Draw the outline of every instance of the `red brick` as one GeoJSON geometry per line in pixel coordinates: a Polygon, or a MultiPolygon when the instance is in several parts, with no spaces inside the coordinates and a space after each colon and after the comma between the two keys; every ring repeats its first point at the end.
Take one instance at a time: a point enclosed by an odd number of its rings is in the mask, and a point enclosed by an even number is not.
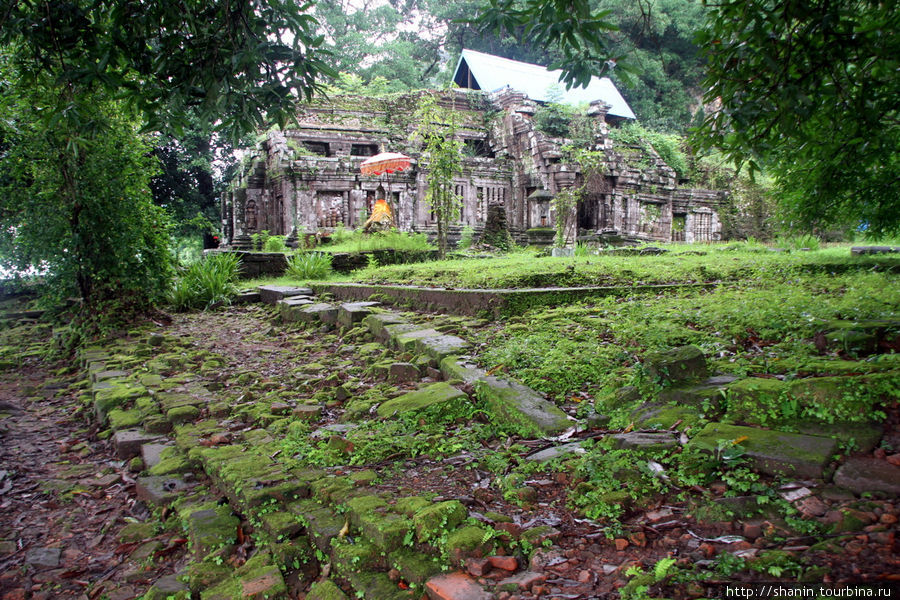
{"type": "Polygon", "coordinates": [[[512,556],[490,556],[488,559],[492,567],[503,570],[510,571],[514,571],[518,569],[518,560],[512,556]]]}
{"type": "Polygon", "coordinates": [[[513,584],[517,585],[520,590],[527,590],[533,586],[533,585],[542,583],[548,579],[546,575],[537,572],[529,571],[526,571],[512,576],[499,582],[497,587],[504,587],[513,584]]]}
{"type": "Polygon", "coordinates": [[[468,558],[465,562],[466,568],[469,574],[475,577],[481,577],[490,571],[492,566],[491,562],[486,558],[468,558]]]}
{"type": "Polygon", "coordinates": [[[426,582],[425,588],[430,600],[492,600],[492,595],[487,592],[466,574],[459,572],[437,575],[426,582]]]}

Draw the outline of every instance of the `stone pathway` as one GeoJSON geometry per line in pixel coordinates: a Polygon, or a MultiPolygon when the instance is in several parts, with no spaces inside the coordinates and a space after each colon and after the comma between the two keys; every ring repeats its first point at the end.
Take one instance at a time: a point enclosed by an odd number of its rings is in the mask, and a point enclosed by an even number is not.
{"type": "MultiPolygon", "coordinates": [[[[77,526],[107,552],[118,542],[103,573],[87,567],[68,578],[73,567],[71,524],[31,533],[28,573],[53,573],[53,581],[18,580],[9,568],[0,578],[11,598],[84,589],[88,598],[143,591],[154,574],[146,600],[259,598],[378,599],[427,597],[436,600],[616,597],[636,567],[647,568],[670,556],[684,569],[723,555],[751,559],[775,550],[799,557],[836,580],[855,577],[870,580],[898,570],[895,533],[900,506],[886,499],[860,504],[851,493],[812,480],[784,490],[801,515],[833,526],[827,543],[793,533],[782,520],[760,513],[727,521],[669,498],[633,510],[621,532],[609,539],[603,526],[581,518],[566,505],[571,474],[559,469],[516,480],[482,470],[485,456],[508,454],[513,440],[534,463],[583,451],[565,413],[520,383],[485,373],[459,356],[469,351],[465,329],[484,325],[479,320],[385,311],[373,302],[338,304],[315,298],[305,289],[266,289],[243,300],[266,301],[217,312],[176,316],[172,326],[81,351],[83,411],[109,429],[112,469],[89,477],[102,482],[94,495],[107,497],[123,530],[103,529],[101,516],[76,515],[77,526]],[[447,439],[479,423],[457,417],[474,404],[508,432],[508,439],[483,439],[483,448],[453,453],[387,455],[366,461],[360,450],[367,421],[381,419],[379,427],[418,420],[442,423],[447,439]],[[325,452],[345,458],[329,465],[309,452],[325,452]],[[155,557],[166,564],[148,565],[146,557],[155,557]]],[[[612,435],[619,448],[677,447],[683,441],[668,431],[607,432],[598,428],[595,435],[612,435]]],[[[702,492],[712,504],[737,513],[756,498],[724,496],[727,486],[702,492]]],[[[864,486],[879,474],[849,462],[839,479],[864,486]]],[[[68,452],[95,451],[90,430],[73,436],[68,452]]],[[[67,431],[43,431],[32,421],[38,437],[72,436],[71,423],[58,424],[67,431]]],[[[720,581],[696,585],[688,595],[711,595],[720,581]]],[[[26,553],[13,551],[6,563],[20,572],[26,553]]],[[[72,397],[59,396],[56,411],[73,404],[72,397]]],[[[47,373],[32,375],[49,392],[47,373]]],[[[24,495],[15,516],[30,512],[24,495]]],[[[28,452],[36,460],[50,445],[28,452]]]]}

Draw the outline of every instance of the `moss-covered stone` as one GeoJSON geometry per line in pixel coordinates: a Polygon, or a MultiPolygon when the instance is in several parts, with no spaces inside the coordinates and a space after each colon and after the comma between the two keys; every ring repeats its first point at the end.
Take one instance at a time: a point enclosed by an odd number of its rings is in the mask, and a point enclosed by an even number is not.
{"type": "Polygon", "coordinates": [[[418,542],[426,542],[439,537],[445,532],[456,528],[466,519],[467,511],[459,501],[453,500],[436,503],[421,509],[414,515],[413,519],[416,530],[416,534],[418,542]]]}
{"type": "Polygon", "coordinates": [[[191,422],[200,417],[200,410],[196,406],[186,405],[169,409],[166,413],[166,417],[172,424],[179,424],[191,422]]]}
{"type": "Polygon", "coordinates": [[[421,586],[429,579],[442,571],[442,564],[435,556],[429,556],[411,548],[402,548],[389,554],[389,564],[400,572],[402,578],[409,583],[421,586]]]}
{"type": "Polygon", "coordinates": [[[689,442],[688,446],[713,453],[717,452],[721,444],[730,444],[740,447],[754,466],[762,472],[774,475],[784,474],[798,477],[823,478],[826,467],[837,450],[837,442],[830,438],[797,434],[718,423],[709,423],[689,442]]]}
{"type": "Polygon", "coordinates": [[[526,438],[542,437],[548,435],[558,435],[571,425],[567,415],[554,404],[546,400],[536,392],[517,382],[488,376],[476,382],[476,391],[479,399],[486,403],[497,422],[506,428],[526,438]]]}
{"type": "Polygon", "coordinates": [[[458,416],[464,414],[469,404],[466,394],[444,382],[439,382],[382,403],[377,410],[378,415],[384,418],[399,414],[409,414],[423,412],[430,408],[435,407],[428,414],[439,419],[442,416],[458,416]]]}
{"type": "Polygon", "coordinates": [[[141,397],[147,395],[146,387],[124,380],[114,379],[95,384],[92,389],[94,409],[96,416],[105,423],[107,413],[114,408],[124,407],[141,397]]]}
{"type": "Polygon", "coordinates": [[[682,381],[706,377],[708,373],[705,358],[701,350],[695,346],[688,345],[661,352],[649,353],[644,360],[644,368],[651,377],[671,381],[682,381]]]}
{"type": "Polygon", "coordinates": [[[351,523],[355,526],[359,527],[362,517],[370,513],[372,513],[380,509],[380,512],[384,512],[388,508],[388,504],[382,497],[375,495],[365,495],[349,499],[346,504],[346,511],[351,523]]]}
{"type": "Polygon", "coordinates": [[[752,377],[739,380],[729,385],[726,394],[726,402],[725,421],[731,423],[741,423],[763,425],[772,420],[776,413],[772,411],[780,405],[782,398],[788,394],[789,384],[778,379],[752,377]]]}
{"type": "Polygon", "coordinates": [[[161,415],[153,415],[146,417],[143,424],[145,429],[148,433],[159,434],[165,434],[171,432],[173,428],[172,424],[165,416],[161,415]]]}
{"type": "Polygon", "coordinates": [[[117,536],[120,542],[125,543],[137,542],[145,540],[154,536],[155,532],[155,525],[152,523],[129,523],[120,530],[117,536]]]}
{"type": "Polygon", "coordinates": [[[384,568],[386,561],[380,548],[373,544],[361,539],[353,539],[353,543],[347,538],[335,538],[332,542],[332,563],[334,570],[337,575],[345,577],[354,572],[366,571],[384,568]]]}
{"type": "Polygon", "coordinates": [[[237,529],[241,521],[233,514],[228,506],[223,506],[213,503],[209,505],[204,505],[198,510],[194,510],[187,516],[186,524],[191,545],[197,559],[200,560],[208,554],[212,552],[235,543],[237,536],[237,529]]]}
{"type": "Polygon", "coordinates": [[[370,512],[361,516],[358,525],[365,539],[369,540],[383,551],[389,551],[402,545],[408,533],[412,530],[413,524],[410,519],[393,513],[384,513],[370,512]]]}
{"type": "Polygon", "coordinates": [[[297,516],[290,512],[286,511],[277,511],[273,512],[266,512],[259,517],[263,529],[278,541],[290,539],[300,533],[303,529],[303,523],[297,516]]]}
{"type": "Polygon", "coordinates": [[[167,447],[160,454],[160,462],[150,468],[149,475],[165,475],[190,472],[192,470],[192,466],[187,456],[181,450],[176,447],[167,447]]]}
{"type": "Polygon", "coordinates": [[[306,600],[349,600],[348,596],[331,580],[325,580],[314,583],[311,587],[306,596],[306,600]]]}
{"type": "Polygon", "coordinates": [[[463,564],[467,558],[481,558],[493,552],[494,548],[494,542],[489,529],[474,525],[468,525],[452,531],[448,536],[444,545],[444,551],[453,565],[459,566],[463,564]]]}
{"type": "Polygon", "coordinates": [[[392,507],[395,512],[411,517],[420,510],[432,504],[430,501],[425,498],[418,496],[413,496],[409,497],[400,497],[392,507]]]}
{"type": "Polygon", "coordinates": [[[203,591],[215,586],[232,575],[229,564],[222,562],[220,565],[213,561],[194,561],[187,566],[188,585],[192,592],[198,594],[203,591]]]}
{"type": "Polygon", "coordinates": [[[422,596],[421,592],[400,589],[395,582],[391,581],[387,574],[382,572],[351,572],[347,577],[356,593],[357,597],[363,600],[416,600],[422,596]]]}
{"type": "Polygon", "coordinates": [[[130,410],[114,409],[108,413],[109,424],[110,428],[114,430],[126,429],[139,426],[143,420],[143,416],[140,410],[134,409],[130,410]]]}
{"type": "Polygon", "coordinates": [[[300,518],[307,531],[308,536],[316,547],[323,552],[330,552],[332,540],[336,538],[346,523],[345,518],[336,514],[332,511],[312,500],[302,500],[288,504],[288,510],[300,518]]]}

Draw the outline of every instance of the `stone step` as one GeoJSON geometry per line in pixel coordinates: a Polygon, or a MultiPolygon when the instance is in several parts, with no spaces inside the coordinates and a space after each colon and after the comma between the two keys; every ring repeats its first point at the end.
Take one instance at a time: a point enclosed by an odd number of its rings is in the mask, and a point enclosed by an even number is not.
{"type": "Polygon", "coordinates": [[[712,453],[719,451],[721,444],[736,446],[743,450],[745,456],[755,468],[764,473],[772,475],[786,475],[791,477],[821,479],[825,478],[827,466],[837,451],[837,441],[830,438],[718,423],[708,423],[687,445],[712,453]]]}
{"type": "Polygon", "coordinates": [[[345,328],[350,328],[354,325],[363,321],[363,319],[372,313],[371,308],[380,304],[377,302],[355,302],[341,304],[338,310],[337,321],[338,325],[345,328]]]}
{"type": "Polygon", "coordinates": [[[468,395],[444,382],[439,382],[402,395],[382,403],[377,410],[377,414],[383,418],[388,418],[393,416],[424,411],[435,406],[440,413],[448,415],[461,414],[469,403],[468,395]]]}
{"type": "Polygon", "coordinates": [[[572,424],[567,415],[553,403],[545,399],[535,391],[516,381],[486,375],[475,383],[477,397],[487,404],[495,418],[515,432],[527,438],[541,437],[557,435],[569,428],[572,424]]]}
{"type": "Polygon", "coordinates": [[[287,286],[260,286],[258,289],[260,296],[260,301],[267,304],[275,304],[280,300],[291,297],[298,296],[313,296],[313,291],[309,288],[303,288],[287,286]]]}

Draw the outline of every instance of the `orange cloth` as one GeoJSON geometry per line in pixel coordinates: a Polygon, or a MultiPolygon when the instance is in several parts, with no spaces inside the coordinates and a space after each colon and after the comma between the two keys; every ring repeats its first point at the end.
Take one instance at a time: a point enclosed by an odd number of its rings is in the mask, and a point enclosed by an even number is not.
{"type": "Polygon", "coordinates": [[[377,199],[373,207],[373,212],[364,225],[363,230],[367,232],[370,228],[377,227],[380,229],[388,229],[394,225],[391,209],[385,199],[377,199]]]}

